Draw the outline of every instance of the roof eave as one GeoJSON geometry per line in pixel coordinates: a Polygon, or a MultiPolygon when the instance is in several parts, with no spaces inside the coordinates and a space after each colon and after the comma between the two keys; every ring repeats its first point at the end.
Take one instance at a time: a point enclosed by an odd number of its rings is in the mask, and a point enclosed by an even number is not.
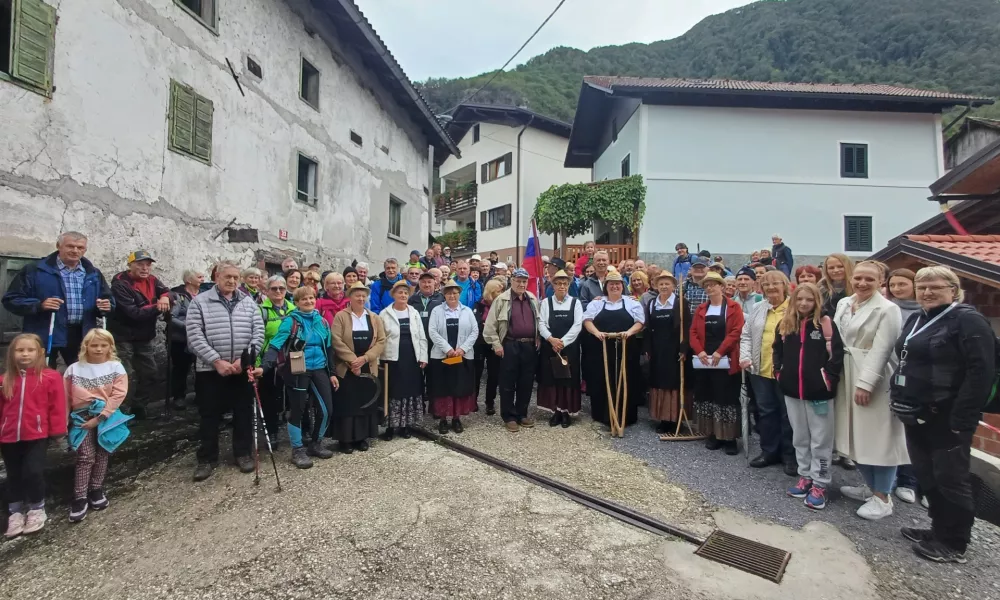
{"type": "Polygon", "coordinates": [[[938,201],[941,196],[947,193],[977,170],[1000,156],[1000,139],[983,148],[974,155],[954,168],[929,186],[932,194],[931,200],[938,201]]]}
{"type": "Polygon", "coordinates": [[[899,253],[903,253],[929,263],[948,266],[959,273],[1000,284],[1000,266],[963,255],[942,250],[921,242],[912,241],[903,236],[892,241],[886,248],[871,256],[871,260],[884,261],[899,253]]]}

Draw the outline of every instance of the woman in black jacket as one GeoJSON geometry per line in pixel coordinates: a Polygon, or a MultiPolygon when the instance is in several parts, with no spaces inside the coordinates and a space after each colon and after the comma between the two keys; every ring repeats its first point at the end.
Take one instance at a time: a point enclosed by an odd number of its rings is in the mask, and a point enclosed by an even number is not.
{"type": "Polygon", "coordinates": [[[996,338],[987,320],[973,308],[961,303],[964,297],[957,276],[947,267],[933,266],[920,269],[915,276],[916,297],[922,308],[907,320],[895,348],[900,361],[891,383],[891,408],[905,425],[908,451],[921,489],[928,500],[932,525],[930,529],[902,528],[901,534],[914,543],[914,550],[923,557],[936,562],[966,563],[965,553],[970,539],[975,510],[969,473],[971,443],[992,387],[996,370],[996,338]]]}
{"type": "Polygon", "coordinates": [[[790,299],[790,305],[778,326],[773,347],[773,362],[776,376],[785,399],[786,408],[793,432],[793,443],[800,477],[797,484],[786,491],[789,496],[804,499],[805,506],[818,511],[826,506],[826,490],[831,481],[830,467],[833,453],[835,416],[831,404],[835,396],[843,365],[844,347],[837,328],[833,324],[829,351],[823,329],[823,296],[816,284],[806,283],[798,286],[790,299]]]}

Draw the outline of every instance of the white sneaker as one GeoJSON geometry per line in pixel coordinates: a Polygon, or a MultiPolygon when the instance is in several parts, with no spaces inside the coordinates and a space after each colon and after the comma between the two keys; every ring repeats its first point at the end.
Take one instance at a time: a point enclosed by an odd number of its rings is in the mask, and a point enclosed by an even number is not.
{"type": "Polygon", "coordinates": [[[23,531],[24,534],[28,534],[36,532],[43,528],[47,520],[47,516],[44,509],[40,509],[38,510],[30,510],[28,511],[23,531]]]}
{"type": "Polygon", "coordinates": [[[915,503],[917,499],[915,490],[911,488],[903,487],[897,487],[894,493],[897,498],[902,501],[906,503],[911,504],[915,503]]]}
{"type": "Polygon", "coordinates": [[[840,489],[841,494],[848,498],[858,501],[865,502],[874,496],[871,490],[867,485],[862,485],[860,486],[842,486],[840,489]]]}
{"type": "Polygon", "coordinates": [[[8,520],[8,527],[4,535],[8,538],[13,538],[23,533],[25,521],[25,515],[22,513],[12,513],[8,520]]]}
{"type": "Polygon", "coordinates": [[[858,516],[867,520],[879,520],[885,517],[890,516],[893,512],[893,504],[890,496],[887,503],[873,494],[867,501],[857,512],[858,516]]]}
{"type": "Polygon", "coordinates": [[[920,503],[924,509],[929,509],[929,502],[927,496],[925,496],[921,499],[920,503]]]}

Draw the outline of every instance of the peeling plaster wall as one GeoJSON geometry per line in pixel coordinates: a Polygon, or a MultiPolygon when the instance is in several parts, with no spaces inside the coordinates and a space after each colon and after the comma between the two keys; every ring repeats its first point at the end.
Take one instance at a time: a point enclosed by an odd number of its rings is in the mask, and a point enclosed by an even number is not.
{"type": "Polygon", "coordinates": [[[357,258],[377,263],[390,254],[404,259],[411,246],[424,248],[427,237],[427,139],[362,64],[355,49],[340,46],[331,24],[305,0],[220,1],[217,35],[169,0],[48,0],[58,10],[52,99],[0,80],[0,256],[37,256],[49,253],[60,230],[79,230],[90,237],[88,254],[109,276],[122,269],[128,251],[145,247],[158,259],[157,268],[166,282],[177,283],[184,268],[203,268],[221,258],[237,259],[248,266],[258,250],[290,254],[333,267],[357,258]],[[167,119],[171,78],[188,85],[214,103],[212,166],[167,149],[167,119]],[[315,208],[294,200],[299,151],[319,161],[319,200],[315,208]],[[299,99],[300,57],[304,57],[320,70],[320,107],[318,111],[299,99]],[[235,226],[259,229],[260,244],[229,244],[223,229],[235,217],[235,226]],[[390,193],[404,202],[401,242],[387,237],[390,193]],[[262,81],[245,71],[247,52],[263,67],[262,81]],[[225,59],[232,61],[247,96],[241,96],[225,59]],[[363,136],[363,148],[349,141],[351,129],[363,136]],[[288,242],[278,241],[278,230],[288,230],[288,242]],[[304,23],[317,33],[310,37],[304,23]]]}

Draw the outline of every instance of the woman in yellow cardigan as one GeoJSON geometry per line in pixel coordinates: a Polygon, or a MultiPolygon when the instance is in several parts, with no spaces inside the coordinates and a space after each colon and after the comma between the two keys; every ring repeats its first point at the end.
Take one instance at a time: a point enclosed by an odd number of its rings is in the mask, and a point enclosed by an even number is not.
{"type": "Polygon", "coordinates": [[[335,354],[335,371],[341,382],[340,389],[334,397],[331,418],[330,430],[334,439],[338,440],[340,451],[348,455],[355,450],[366,451],[370,448],[368,439],[377,435],[381,415],[382,403],[373,393],[375,387],[365,380],[365,376],[378,374],[379,357],[383,352],[386,340],[383,326],[379,317],[364,307],[370,291],[362,282],[356,282],[348,290],[350,301],[348,309],[339,312],[335,315],[331,329],[335,354]]]}

